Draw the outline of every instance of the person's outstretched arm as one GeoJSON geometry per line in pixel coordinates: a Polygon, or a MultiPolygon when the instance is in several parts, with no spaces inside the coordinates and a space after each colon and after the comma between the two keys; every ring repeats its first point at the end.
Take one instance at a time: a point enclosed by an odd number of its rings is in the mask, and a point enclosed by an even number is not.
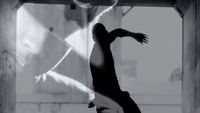
{"type": "Polygon", "coordinates": [[[131,37],[135,39],[137,41],[142,44],[144,43],[148,43],[148,38],[146,34],[141,33],[137,33],[131,32],[127,30],[119,28],[114,30],[110,32],[109,33],[109,40],[111,44],[117,37],[131,37]]]}

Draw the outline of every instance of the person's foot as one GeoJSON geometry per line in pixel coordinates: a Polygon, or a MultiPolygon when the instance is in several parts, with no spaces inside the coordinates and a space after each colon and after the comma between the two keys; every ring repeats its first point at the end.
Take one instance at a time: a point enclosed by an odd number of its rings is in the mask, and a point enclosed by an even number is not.
{"type": "Polygon", "coordinates": [[[95,106],[93,102],[92,101],[88,104],[88,108],[91,108],[95,106]]]}

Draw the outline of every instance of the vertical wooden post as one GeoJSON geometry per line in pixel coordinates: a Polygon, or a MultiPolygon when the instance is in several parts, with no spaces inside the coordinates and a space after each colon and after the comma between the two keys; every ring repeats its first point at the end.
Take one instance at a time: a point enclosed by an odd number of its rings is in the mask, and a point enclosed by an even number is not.
{"type": "Polygon", "coordinates": [[[183,59],[183,105],[183,113],[200,113],[200,4],[199,0],[192,0],[190,5],[184,13],[183,21],[184,31],[184,41],[183,46],[184,44],[183,59]]]}
{"type": "Polygon", "coordinates": [[[196,39],[197,37],[196,41],[197,43],[196,47],[197,51],[196,49],[197,54],[196,52],[197,57],[196,70],[195,78],[196,80],[196,85],[195,92],[196,90],[195,97],[195,108],[196,106],[195,111],[196,113],[200,113],[200,1],[198,0],[196,0],[196,39]]]}
{"type": "Polygon", "coordinates": [[[1,0],[0,3],[0,113],[15,113],[16,98],[15,83],[15,63],[16,39],[16,18],[17,6],[19,6],[17,0],[1,0]]]}

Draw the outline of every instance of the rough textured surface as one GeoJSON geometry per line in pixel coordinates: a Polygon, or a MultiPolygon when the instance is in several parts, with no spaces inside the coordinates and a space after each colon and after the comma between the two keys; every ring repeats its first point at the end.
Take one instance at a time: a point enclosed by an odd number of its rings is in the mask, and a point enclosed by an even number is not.
{"type": "Polygon", "coordinates": [[[183,53],[183,113],[199,113],[200,111],[200,87],[199,64],[199,57],[200,59],[199,50],[199,45],[200,47],[199,41],[200,43],[199,36],[199,12],[199,8],[200,6],[198,0],[194,0],[185,12],[184,17],[184,41],[183,46],[184,44],[183,53]]]}
{"type": "Polygon", "coordinates": [[[196,72],[196,78],[197,76],[196,81],[196,86],[194,87],[198,87],[195,89],[197,89],[195,93],[195,98],[196,102],[195,100],[196,111],[194,112],[199,113],[200,111],[200,1],[198,0],[196,0],[197,5],[196,9],[197,7],[196,15],[197,13],[196,19],[197,23],[196,24],[196,30],[197,44],[196,42],[197,46],[196,44],[197,51],[196,49],[197,54],[196,52],[197,57],[196,72]]]}
{"type": "Polygon", "coordinates": [[[6,0],[8,1],[2,0],[4,1],[0,1],[0,113],[15,113],[16,92],[15,89],[15,52],[16,48],[15,44],[16,42],[15,38],[16,34],[16,16],[17,6],[18,8],[17,0],[6,0]]]}

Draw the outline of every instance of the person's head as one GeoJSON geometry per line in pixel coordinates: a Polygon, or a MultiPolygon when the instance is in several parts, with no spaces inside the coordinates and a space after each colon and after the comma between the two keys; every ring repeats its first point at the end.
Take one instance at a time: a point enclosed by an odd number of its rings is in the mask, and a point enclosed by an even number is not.
{"type": "Polygon", "coordinates": [[[93,38],[94,41],[97,42],[95,41],[101,42],[105,40],[106,38],[106,34],[107,36],[108,32],[103,24],[99,23],[98,23],[96,24],[95,24],[92,30],[93,38]]]}

